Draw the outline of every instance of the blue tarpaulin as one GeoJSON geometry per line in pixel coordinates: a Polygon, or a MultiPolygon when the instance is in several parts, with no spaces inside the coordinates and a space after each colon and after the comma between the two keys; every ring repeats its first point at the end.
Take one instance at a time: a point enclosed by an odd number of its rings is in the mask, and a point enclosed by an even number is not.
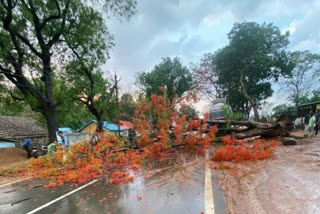
{"type": "Polygon", "coordinates": [[[75,131],[71,128],[69,127],[61,127],[63,128],[59,128],[58,130],[64,133],[71,133],[75,131]]]}
{"type": "Polygon", "coordinates": [[[15,144],[11,142],[4,142],[0,141],[0,148],[4,148],[15,147],[15,144]]]}

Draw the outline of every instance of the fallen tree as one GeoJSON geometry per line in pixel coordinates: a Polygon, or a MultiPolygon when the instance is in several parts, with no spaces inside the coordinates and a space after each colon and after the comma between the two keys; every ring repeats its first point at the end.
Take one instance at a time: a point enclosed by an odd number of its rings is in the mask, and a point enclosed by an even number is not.
{"type": "Polygon", "coordinates": [[[259,136],[263,138],[286,137],[291,136],[290,133],[292,125],[292,122],[289,120],[284,120],[278,121],[272,124],[270,123],[264,123],[249,121],[238,121],[230,120],[232,121],[224,120],[210,120],[212,121],[207,121],[208,124],[215,125],[224,125],[225,129],[219,131],[220,133],[225,134],[229,134],[233,137],[237,139],[243,139],[252,137],[259,136]]]}

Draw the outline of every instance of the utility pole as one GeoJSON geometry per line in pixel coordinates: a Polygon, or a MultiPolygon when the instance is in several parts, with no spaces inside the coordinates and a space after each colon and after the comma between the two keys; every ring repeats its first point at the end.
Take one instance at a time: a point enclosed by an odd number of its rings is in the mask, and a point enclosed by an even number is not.
{"type": "Polygon", "coordinates": [[[118,82],[117,75],[116,73],[115,76],[115,84],[116,100],[116,109],[117,119],[118,133],[118,137],[120,137],[120,130],[119,115],[118,116],[119,109],[119,104],[118,89],[118,83],[120,80],[118,82]]]}

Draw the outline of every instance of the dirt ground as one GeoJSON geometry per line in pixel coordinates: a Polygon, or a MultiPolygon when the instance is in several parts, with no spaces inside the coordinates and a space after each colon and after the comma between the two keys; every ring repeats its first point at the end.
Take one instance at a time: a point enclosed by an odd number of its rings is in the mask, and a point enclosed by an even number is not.
{"type": "MultiPolygon", "coordinates": [[[[290,214],[303,214],[320,213],[320,136],[305,138],[299,141],[300,145],[290,146],[286,146],[280,145],[277,147],[276,160],[269,160],[253,162],[247,162],[242,164],[238,164],[239,169],[225,170],[221,172],[218,181],[225,192],[225,198],[229,213],[236,213],[243,214],[247,213],[264,214],[290,214]]],[[[302,133],[295,133],[299,135],[302,133]]]]}
{"type": "Polygon", "coordinates": [[[27,152],[19,148],[13,147],[11,148],[0,148],[0,168],[13,168],[19,166],[20,164],[24,164],[22,163],[27,160],[27,152]]]}
{"type": "MultiPolygon", "coordinates": [[[[0,169],[3,168],[16,168],[21,167],[27,164],[28,162],[27,155],[26,151],[23,150],[15,147],[11,148],[0,148],[0,169]]],[[[22,179],[25,177],[18,177],[20,178],[14,177],[0,177],[0,185],[14,181],[18,179],[22,179]]]]}

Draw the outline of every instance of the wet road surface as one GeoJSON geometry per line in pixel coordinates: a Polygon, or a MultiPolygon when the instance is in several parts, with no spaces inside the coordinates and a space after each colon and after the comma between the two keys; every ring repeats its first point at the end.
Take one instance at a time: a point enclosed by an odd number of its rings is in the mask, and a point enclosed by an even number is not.
{"type": "Polygon", "coordinates": [[[287,146],[279,145],[276,149],[275,160],[267,160],[252,162],[247,162],[236,165],[240,170],[230,170],[220,171],[217,180],[224,190],[225,200],[230,214],[236,213],[247,214],[255,213],[264,214],[320,214],[320,137],[305,138],[299,141],[299,145],[287,146]]]}
{"type": "MultiPolygon", "coordinates": [[[[176,165],[159,170],[155,169],[153,177],[146,179],[142,176],[137,177],[134,182],[123,184],[108,184],[106,180],[100,180],[82,189],[67,196],[44,208],[34,213],[102,213],[111,214],[160,213],[174,214],[181,213],[190,213],[197,214],[204,213],[205,209],[205,159],[201,157],[197,159],[182,165],[176,165]]],[[[31,212],[53,200],[60,197],[76,189],[83,185],[71,185],[66,184],[60,187],[53,189],[48,189],[41,187],[45,182],[38,180],[33,180],[29,181],[23,181],[11,186],[0,188],[0,213],[26,213],[31,212]]],[[[212,173],[210,177],[212,184],[214,207],[215,214],[227,213],[224,201],[224,196],[221,188],[217,185],[215,172],[211,170],[212,173]]]]}

